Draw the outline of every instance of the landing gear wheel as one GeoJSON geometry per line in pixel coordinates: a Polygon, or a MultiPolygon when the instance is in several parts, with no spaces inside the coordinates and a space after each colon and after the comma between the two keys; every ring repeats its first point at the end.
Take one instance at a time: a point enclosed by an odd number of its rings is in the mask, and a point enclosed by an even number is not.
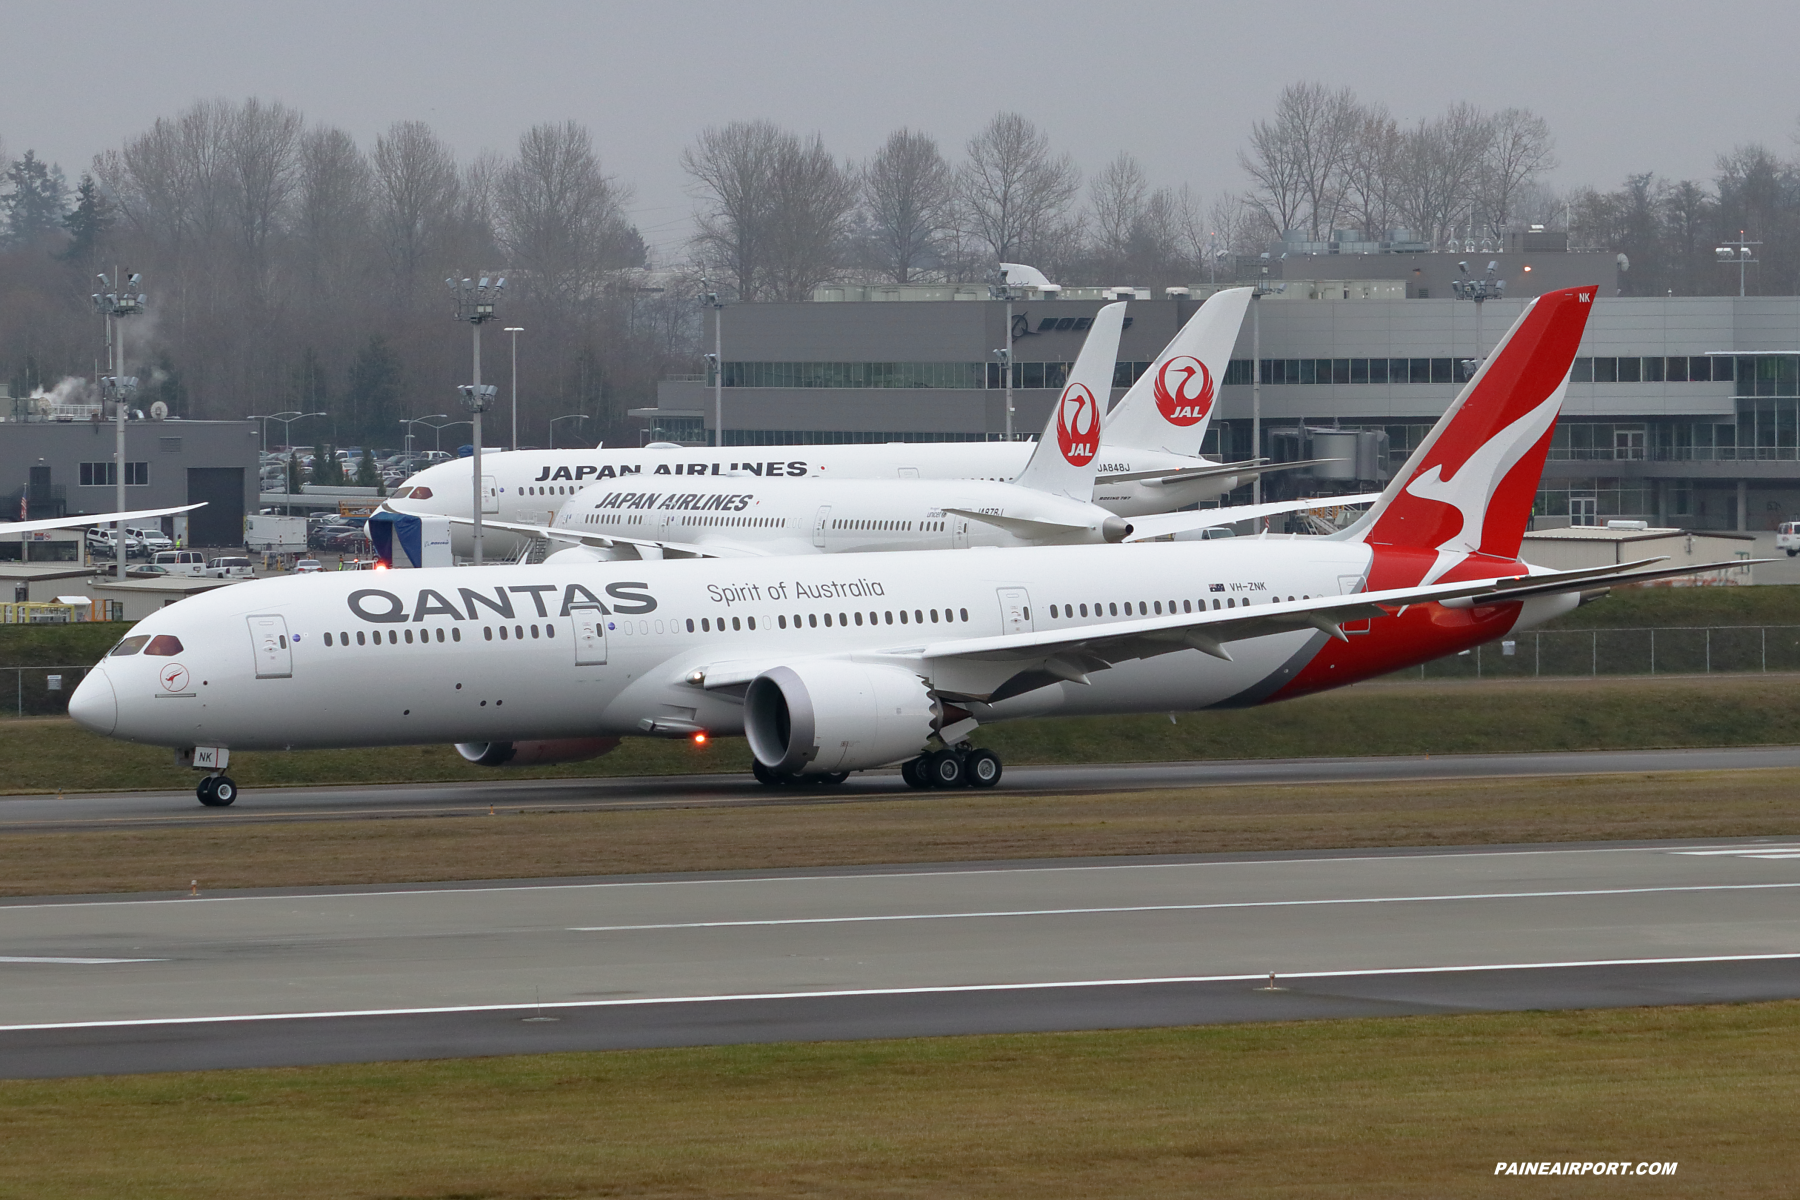
{"type": "Polygon", "coordinates": [[[963,760],[955,751],[946,749],[927,755],[924,761],[924,773],[931,786],[944,789],[957,788],[964,785],[965,775],[963,760]]]}
{"type": "Polygon", "coordinates": [[[197,797],[203,805],[211,807],[223,807],[231,805],[236,799],[238,792],[235,782],[225,775],[204,777],[196,789],[197,797]]]}
{"type": "Polygon", "coordinates": [[[196,788],[196,796],[202,804],[208,806],[214,806],[213,791],[215,783],[215,778],[211,776],[206,776],[201,778],[196,788]]]}
{"type": "Polygon", "coordinates": [[[964,769],[968,785],[977,788],[991,788],[1000,781],[1004,766],[998,755],[988,749],[979,749],[970,753],[964,761],[964,769]]]}
{"type": "Polygon", "coordinates": [[[817,782],[822,785],[835,787],[844,783],[848,778],[850,773],[846,771],[827,773],[818,777],[817,782]]]}
{"type": "Polygon", "coordinates": [[[787,781],[782,777],[777,775],[758,760],[753,759],[752,771],[756,780],[761,784],[768,787],[778,787],[787,781]]]}
{"type": "Polygon", "coordinates": [[[908,787],[918,789],[930,788],[931,784],[924,772],[926,758],[922,757],[907,761],[901,765],[901,777],[908,787]]]}

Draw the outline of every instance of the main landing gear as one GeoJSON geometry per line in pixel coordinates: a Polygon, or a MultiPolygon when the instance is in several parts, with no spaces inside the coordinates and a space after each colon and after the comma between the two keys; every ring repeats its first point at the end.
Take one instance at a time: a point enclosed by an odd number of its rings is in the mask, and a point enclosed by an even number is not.
{"type": "Polygon", "coordinates": [[[927,754],[903,764],[901,771],[903,780],[913,788],[957,788],[965,786],[984,789],[994,787],[1002,778],[1003,764],[998,754],[986,749],[963,750],[945,749],[927,754]]]}
{"type": "Polygon", "coordinates": [[[197,798],[203,805],[211,807],[223,807],[231,805],[238,796],[238,787],[228,776],[221,774],[202,777],[196,789],[197,798]]]}

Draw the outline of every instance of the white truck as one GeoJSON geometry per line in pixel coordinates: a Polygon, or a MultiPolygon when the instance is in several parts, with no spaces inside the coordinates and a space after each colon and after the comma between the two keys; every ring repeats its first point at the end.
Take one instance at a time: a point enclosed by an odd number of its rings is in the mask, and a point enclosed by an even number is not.
{"type": "Polygon", "coordinates": [[[259,553],[302,553],[308,549],[307,523],[304,517],[288,516],[251,515],[245,518],[245,546],[248,551],[259,553]]]}
{"type": "Polygon", "coordinates": [[[1778,550],[1785,551],[1790,558],[1800,554],[1800,522],[1785,522],[1780,524],[1777,531],[1776,546],[1778,550]]]}

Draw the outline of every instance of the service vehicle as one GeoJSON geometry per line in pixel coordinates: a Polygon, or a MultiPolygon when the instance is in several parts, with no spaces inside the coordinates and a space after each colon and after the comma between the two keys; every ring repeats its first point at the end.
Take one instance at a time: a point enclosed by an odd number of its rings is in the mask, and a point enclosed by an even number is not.
{"type": "Polygon", "coordinates": [[[152,559],[153,565],[163,568],[170,574],[191,577],[205,577],[207,563],[205,555],[198,551],[184,550],[164,550],[156,553],[152,559]]]}
{"type": "Polygon", "coordinates": [[[211,559],[207,562],[204,574],[209,578],[228,579],[241,578],[245,579],[254,578],[254,566],[249,558],[236,556],[222,556],[211,559]]]}
{"type": "Polygon", "coordinates": [[[1776,548],[1785,552],[1790,558],[1800,553],[1800,522],[1784,522],[1778,526],[1776,541],[1776,548]]]}
{"type": "Polygon", "coordinates": [[[247,550],[260,553],[300,553],[308,548],[308,530],[306,518],[299,516],[279,516],[258,514],[245,517],[244,544],[247,550]]]}

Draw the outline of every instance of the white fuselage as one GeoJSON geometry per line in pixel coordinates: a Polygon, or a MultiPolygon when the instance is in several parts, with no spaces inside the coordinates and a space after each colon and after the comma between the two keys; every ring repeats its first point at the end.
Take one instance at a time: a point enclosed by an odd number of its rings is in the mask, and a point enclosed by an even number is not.
{"type": "MultiPolygon", "coordinates": [[[[570,498],[587,486],[617,484],[663,494],[703,475],[714,481],[730,475],[752,484],[773,479],[1013,481],[1024,468],[1037,445],[1032,442],[970,442],[716,448],[483,451],[484,515],[503,521],[543,524],[570,498]]],[[[1165,484],[1150,480],[1096,483],[1093,502],[1120,516],[1167,512],[1224,495],[1239,486],[1239,476],[1227,476],[1165,484]]],[[[474,484],[471,459],[461,459],[427,468],[406,480],[389,506],[400,512],[468,517],[473,511],[474,484]]],[[[1097,476],[1192,468],[1203,460],[1162,451],[1119,448],[1103,444],[1095,464],[1097,476]]],[[[484,551],[489,558],[517,550],[518,535],[484,530],[484,551]]],[[[455,553],[467,555],[472,545],[469,527],[457,526],[452,533],[455,553]]]]}
{"type": "MultiPolygon", "coordinates": [[[[872,480],[782,479],[771,482],[741,475],[679,481],[667,490],[647,490],[633,480],[588,487],[547,515],[549,525],[581,533],[746,549],[769,555],[1091,544],[1122,540],[1130,525],[1104,508],[1012,484],[975,480],[872,480]],[[984,522],[969,512],[996,518],[984,522]]],[[[405,512],[409,502],[400,499],[392,506],[405,512]]]]}
{"type": "MultiPolygon", "coordinates": [[[[1357,590],[1372,561],[1367,545],[1318,538],[792,558],[573,563],[320,575],[251,582],[184,600],[138,624],[133,635],[170,635],[180,643],[175,655],[108,657],[82,684],[70,712],[99,732],[153,744],[256,749],[570,738],[640,733],[655,719],[681,721],[721,735],[743,730],[741,699],[693,684],[694,674],[791,664],[808,658],[878,656],[930,676],[933,659],[966,639],[1116,622],[1122,613],[1268,604],[1279,598],[1334,596],[1357,590]],[[597,608],[604,613],[604,636],[578,642],[575,620],[597,608]]],[[[1189,710],[1265,699],[1327,643],[1324,633],[1301,629],[1232,642],[1230,662],[1185,648],[1093,671],[1090,684],[1058,683],[976,710],[983,721],[1021,715],[1189,710]]],[[[1417,651],[1384,638],[1383,672],[1444,653],[1442,641],[1417,651]]],[[[1535,622],[1573,604],[1527,602],[1518,624],[1535,622]]],[[[1470,638],[1497,636],[1491,623],[1470,638]]]]}

